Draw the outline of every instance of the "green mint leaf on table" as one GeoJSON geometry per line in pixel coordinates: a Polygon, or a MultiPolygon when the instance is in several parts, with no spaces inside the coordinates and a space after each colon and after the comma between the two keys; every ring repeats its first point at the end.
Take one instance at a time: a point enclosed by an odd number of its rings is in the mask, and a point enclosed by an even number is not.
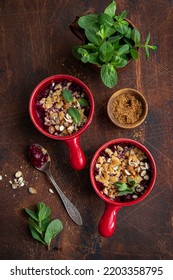
{"type": "Polygon", "coordinates": [[[35,228],[30,225],[29,224],[30,231],[33,238],[38,241],[44,244],[45,246],[46,244],[40,235],[35,228]]]}
{"type": "Polygon", "coordinates": [[[73,100],[73,96],[71,91],[67,89],[64,89],[63,92],[63,97],[65,101],[71,103],[73,100]]]}
{"type": "Polygon", "coordinates": [[[37,213],[27,208],[25,208],[26,213],[29,215],[28,223],[31,234],[34,239],[42,243],[47,246],[49,250],[50,248],[50,244],[52,239],[61,231],[63,227],[61,222],[58,219],[51,221],[50,218],[51,209],[42,202],[41,202],[37,204],[37,213]],[[38,217],[37,221],[36,217],[38,217]]]}
{"type": "Polygon", "coordinates": [[[78,101],[81,107],[85,107],[89,105],[88,101],[87,100],[83,98],[79,98],[78,101]]]}
{"type": "Polygon", "coordinates": [[[81,116],[79,111],[75,108],[74,107],[70,107],[68,110],[68,113],[72,118],[75,123],[80,123],[81,119],[81,116]]]}
{"type": "Polygon", "coordinates": [[[62,222],[58,219],[54,219],[56,220],[51,221],[48,226],[46,230],[44,240],[47,245],[48,245],[48,249],[50,249],[50,245],[51,241],[63,228],[62,222]]]}
{"type": "Polygon", "coordinates": [[[88,14],[90,15],[86,15],[79,18],[78,23],[78,24],[81,28],[86,29],[90,26],[91,26],[96,23],[97,23],[98,19],[98,15],[96,14],[88,14]]]}
{"type": "Polygon", "coordinates": [[[38,215],[33,211],[27,208],[25,208],[26,213],[33,219],[36,221],[38,221],[38,215]]]}
{"type": "Polygon", "coordinates": [[[30,226],[35,229],[38,233],[42,235],[42,230],[39,224],[40,223],[37,223],[31,218],[28,219],[29,226],[30,226]]]}
{"type": "Polygon", "coordinates": [[[48,217],[40,221],[40,227],[44,233],[44,231],[45,231],[47,227],[50,222],[50,216],[48,216],[48,217]]]}
{"type": "Polygon", "coordinates": [[[105,8],[104,13],[109,15],[110,17],[114,17],[116,10],[116,3],[117,2],[113,1],[105,8]]]}
{"type": "Polygon", "coordinates": [[[103,64],[101,68],[101,77],[102,81],[107,87],[112,88],[114,87],[117,82],[117,74],[116,69],[112,66],[114,65],[112,65],[108,63],[109,64],[103,64]]]}
{"type": "Polygon", "coordinates": [[[46,219],[49,215],[50,217],[51,211],[51,209],[47,206],[44,204],[44,206],[39,209],[38,214],[39,221],[46,219]]]}
{"type": "Polygon", "coordinates": [[[145,47],[146,57],[146,59],[149,59],[149,49],[146,45],[145,47]]]}

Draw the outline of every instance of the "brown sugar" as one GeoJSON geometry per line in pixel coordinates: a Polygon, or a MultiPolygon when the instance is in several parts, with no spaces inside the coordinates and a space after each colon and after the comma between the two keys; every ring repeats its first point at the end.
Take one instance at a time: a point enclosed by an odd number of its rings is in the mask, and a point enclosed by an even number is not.
{"type": "Polygon", "coordinates": [[[142,113],[142,103],[136,96],[129,93],[124,93],[115,98],[112,104],[112,112],[114,116],[118,121],[120,124],[124,125],[128,124],[132,124],[139,120],[142,113]]]}

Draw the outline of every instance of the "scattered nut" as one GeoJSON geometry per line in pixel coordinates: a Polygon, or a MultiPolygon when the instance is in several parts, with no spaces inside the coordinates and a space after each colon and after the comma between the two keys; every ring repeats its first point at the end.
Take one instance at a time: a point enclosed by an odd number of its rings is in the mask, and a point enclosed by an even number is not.
{"type": "Polygon", "coordinates": [[[49,192],[53,194],[55,192],[50,188],[49,187],[49,192]]]}
{"type": "Polygon", "coordinates": [[[22,176],[22,172],[21,171],[17,171],[15,174],[15,177],[18,178],[22,176]]]}
{"type": "Polygon", "coordinates": [[[30,192],[28,193],[35,194],[37,193],[37,190],[34,188],[33,187],[29,187],[28,191],[30,192]]]}

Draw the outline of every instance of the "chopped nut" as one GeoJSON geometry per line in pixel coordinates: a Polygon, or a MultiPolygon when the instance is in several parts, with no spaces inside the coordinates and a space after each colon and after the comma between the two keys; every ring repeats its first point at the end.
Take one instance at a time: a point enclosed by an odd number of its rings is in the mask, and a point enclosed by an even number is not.
{"type": "Polygon", "coordinates": [[[145,175],[144,178],[145,180],[149,180],[149,175],[145,175]]]}
{"type": "Polygon", "coordinates": [[[20,186],[16,183],[13,183],[12,186],[13,189],[16,189],[20,186]]]}
{"type": "Polygon", "coordinates": [[[49,192],[53,194],[55,192],[50,188],[49,187],[49,192]]]}
{"type": "Polygon", "coordinates": [[[28,191],[30,192],[28,193],[35,194],[37,193],[37,190],[34,188],[33,187],[29,187],[28,191]]]}
{"type": "Polygon", "coordinates": [[[15,174],[15,177],[18,178],[22,176],[22,172],[21,171],[17,171],[15,174]]]}
{"type": "Polygon", "coordinates": [[[141,176],[144,177],[146,174],[146,170],[144,170],[141,172],[141,176]]]}

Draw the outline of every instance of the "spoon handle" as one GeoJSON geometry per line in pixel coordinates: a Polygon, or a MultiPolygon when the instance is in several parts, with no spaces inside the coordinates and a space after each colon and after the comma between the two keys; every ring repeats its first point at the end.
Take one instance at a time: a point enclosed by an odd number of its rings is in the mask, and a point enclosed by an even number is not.
{"type": "Polygon", "coordinates": [[[55,181],[51,173],[50,172],[46,172],[47,175],[55,188],[59,195],[67,211],[67,212],[73,221],[78,225],[82,225],[82,218],[78,210],[64,194],[59,187],[55,181]]]}

